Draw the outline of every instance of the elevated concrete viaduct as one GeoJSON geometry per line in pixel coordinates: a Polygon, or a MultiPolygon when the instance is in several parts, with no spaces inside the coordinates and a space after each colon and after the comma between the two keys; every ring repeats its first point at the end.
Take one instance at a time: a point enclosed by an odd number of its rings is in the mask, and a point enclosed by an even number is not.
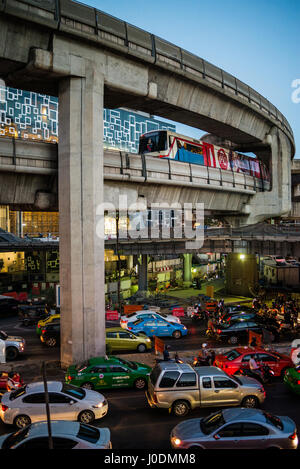
{"type": "MultiPolygon", "coordinates": [[[[163,202],[168,205],[190,203],[194,206],[198,203],[204,203],[206,213],[229,215],[242,217],[245,207],[258,192],[267,190],[263,182],[252,177],[215,168],[202,167],[194,164],[190,165],[174,161],[146,156],[143,160],[140,155],[110,150],[105,150],[104,155],[104,202],[118,205],[119,197],[127,195],[129,205],[143,200],[149,207],[153,204],[163,202]]],[[[7,138],[0,138],[0,204],[6,204],[15,209],[48,210],[58,210],[58,166],[57,145],[49,143],[36,143],[20,139],[14,140],[7,138]]]]}
{"type": "Polygon", "coordinates": [[[254,152],[262,151],[261,155],[269,166],[272,173],[272,188],[270,192],[258,193],[244,208],[246,223],[258,221],[261,217],[261,205],[266,216],[279,215],[290,211],[290,164],[295,151],[292,131],[286,119],[273,105],[251,88],[217,67],[170,43],[93,8],[68,0],[0,0],[0,75],[8,85],[59,96],[59,143],[58,154],[60,233],[60,275],[62,286],[62,336],[61,359],[64,364],[81,361],[94,355],[100,355],[105,351],[104,322],[104,240],[96,235],[96,209],[103,201],[103,107],[125,106],[142,110],[199,128],[228,139],[254,152]]]}

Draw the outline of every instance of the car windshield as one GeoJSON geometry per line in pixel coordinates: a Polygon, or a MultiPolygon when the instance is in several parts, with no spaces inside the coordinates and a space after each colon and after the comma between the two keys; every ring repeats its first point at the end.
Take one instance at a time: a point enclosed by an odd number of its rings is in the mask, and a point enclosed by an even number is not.
{"type": "Polygon", "coordinates": [[[136,315],[138,313],[134,312],[129,314],[125,317],[127,318],[130,318],[136,315]]]}
{"type": "Polygon", "coordinates": [[[210,434],[216,430],[225,423],[224,417],[223,416],[222,411],[218,411],[218,412],[211,414],[207,417],[200,420],[200,428],[202,432],[206,435],[210,434]]]}
{"type": "Polygon", "coordinates": [[[11,391],[9,397],[10,400],[13,400],[17,398],[26,393],[27,385],[25,385],[15,391],[11,391]]]}
{"type": "Polygon", "coordinates": [[[67,384],[63,384],[63,386],[61,392],[66,394],[74,398],[81,400],[85,398],[86,394],[85,390],[81,388],[71,385],[67,384]]]}
{"type": "Polygon", "coordinates": [[[224,353],[224,357],[228,360],[231,361],[235,359],[241,355],[237,350],[231,350],[229,351],[224,353]]]}
{"type": "Polygon", "coordinates": [[[85,370],[89,365],[89,362],[87,361],[84,362],[75,366],[75,368],[77,372],[81,372],[85,370]]]}
{"type": "Polygon", "coordinates": [[[8,334],[1,330],[0,331],[0,337],[2,340],[6,340],[8,338],[8,334]]]}
{"type": "Polygon", "coordinates": [[[27,437],[29,433],[30,426],[28,426],[15,432],[9,435],[8,436],[5,440],[2,445],[2,449],[10,449],[12,448],[27,437]]]}
{"type": "Polygon", "coordinates": [[[96,443],[99,440],[100,436],[100,429],[90,426],[91,425],[80,424],[79,433],[78,431],[77,437],[81,439],[92,443],[96,443]]]}
{"type": "Polygon", "coordinates": [[[272,425],[281,430],[283,430],[283,426],[282,422],[278,417],[266,412],[264,412],[263,415],[265,416],[266,420],[266,422],[272,425]]]}
{"type": "Polygon", "coordinates": [[[141,319],[138,319],[132,323],[135,325],[137,325],[143,322],[143,321],[142,317],[141,319]]]}
{"type": "Polygon", "coordinates": [[[129,361],[119,358],[119,361],[120,363],[125,365],[134,370],[135,370],[139,367],[133,362],[129,361]]]}

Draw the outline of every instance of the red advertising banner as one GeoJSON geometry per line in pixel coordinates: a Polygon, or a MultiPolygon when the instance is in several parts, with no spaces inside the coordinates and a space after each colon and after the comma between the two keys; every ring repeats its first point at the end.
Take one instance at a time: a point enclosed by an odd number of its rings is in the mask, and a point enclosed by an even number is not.
{"type": "Polygon", "coordinates": [[[182,307],[177,307],[172,309],[172,315],[173,315],[177,317],[183,316],[185,315],[184,310],[184,308],[182,307]]]}
{"type": "Polygon", "coordinates": [[[248,345],[259,346],[261,346],[263,342],[263,340],[262,335],[252,332],[254,331],[249,331],[249,334],[248,345]],[[255,341],[255,345],[254,343],[255,341]]]}
{"type": "Polygon", "coordinates": [[[154,337],[154,346],[155,352],[158,352],[163,353],[164,351],[165,346],[163,341],[157,337],[155,335],[154,337]]]}
{"type": "Polygon", "coordinates": [[[119,318],[119,314],[117,310],[113,311],[111,310],[107,310],[106,313],[106,320],[118,320],[119,318]]]}

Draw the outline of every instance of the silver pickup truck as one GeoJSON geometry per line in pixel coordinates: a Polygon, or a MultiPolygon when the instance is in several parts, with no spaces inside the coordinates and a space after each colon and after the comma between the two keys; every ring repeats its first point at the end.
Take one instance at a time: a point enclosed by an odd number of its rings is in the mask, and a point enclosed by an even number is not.
{"type": "Polygon", "coordinates": [[[8,336],[8,334],[1,330],[0,331],[0,339],[1,339],[5,342],[6,352],[6,360],[8,361],[13,360],[17,358],[19,354],[23,354],[25,351],[26,343],[24,338],[20,337],[8,336]]]}
{"type": "Polygon", "coordinates": [[[160,363],[154,367],[149,377],[148,389],[146,395],[148,402],[151,407],[167,408],[177,416],[183,417],[192,409],[199,407],[243,406],[244,407],[256,407],[264,402],[266,395],[263,386],[255,379],[243,376],[235,377],[230,376],[217,367],[207,366],[195,368],[187,364],[180,364],[166,361],[160,363]]]}

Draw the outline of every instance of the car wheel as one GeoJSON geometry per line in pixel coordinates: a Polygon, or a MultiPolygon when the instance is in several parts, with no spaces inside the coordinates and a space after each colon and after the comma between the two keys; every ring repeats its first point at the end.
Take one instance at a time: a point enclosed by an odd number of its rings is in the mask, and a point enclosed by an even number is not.
{"type": "Polygon", "coordinates": [[[244,398],[241,405],[242,407],[251,408],[257,408],[258,406],[258,400],[256,396],[248,396],[244,398]]]}
{"type": "Polygon", "coordinates": [[[181,334],[182,335],[180,331],[179,330],[175,330],[177,331],[174,331],[172,335],[173,337],[173,338],[177,339],[181,338],[181,334]]]}
{"type": "Polygon", "coordinates": [[[230,336],[229,343],[233,345],[234,345],[238,343],[238,338],[236,336],[232,336],[231,338],[230,336]]]}
{"type": "Polygon", "coordinates": [[[7,348],[6,349],[6,359],[9,360],[7,361],[16,359],[19,353],[17,349],[18,348],[13,347],[9,347],[7,348]]]}
{"type": "Polygon", "coordinates": [[[78,417],[78,420],[82,423],[88,424],[94,421],[95,420],[95,416],[93,412],[89,410],[85,410],[81,412],[78,417]]]}
{"type": "Polygon", "coordinates": [[[14,425],[20,429],[25,427],[31,424],[31,418],[26,415],[18,415],[14,420],[14,425]]]}
{"type": "Polygon", "coordinates": [[[147,348],[145,344],[139,344],[137,348],[138,352],[142,353],[145,352],[147,348]]]}
{"type": "Polygon", "coordinates": [[[145,388],[147,385],[147,383],[145,379],[143,378],[137,378],[134,383],[135,390],[136,389],[141,390],[145,389],[145,388]]]}
{"type": "Polygon", "coordinates": [[[89,382],[86,382],[84,383],[79,387],[90,390],[94,390],[94,386],[93,384],[89,382]]]}
{"type": "Polygon", "coordinates": [[[176,415],[178,417],[183,417],[187,415],[190,409],[189,405],[186,401],[180,400],[174,403],[172,408],[174,415],[176,415]]]}
{"type": "Polygon", "coordinates": [[[57,339],[54,337],[50,337],[48,338],[47,338],[45,342],[47,346],[51,347],[55,347],[57,344],[57,339]]]}

